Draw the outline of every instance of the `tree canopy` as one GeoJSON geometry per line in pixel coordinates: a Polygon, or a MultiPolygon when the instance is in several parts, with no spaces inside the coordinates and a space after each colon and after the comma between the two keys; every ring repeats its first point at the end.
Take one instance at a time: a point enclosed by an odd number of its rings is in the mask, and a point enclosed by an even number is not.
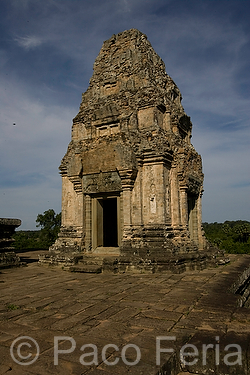
{"type": "Polygon", "coordinates": [[[17,231],[14,236],[15,240],[14,245],[16,249],[48,249],[55,241],[58,235],[60,229],[61,221],[61,213],[58,214],[57,215],[53,209],[49,209],[42,214],[38,214],[36,219],[37,227],[41,227],[41,229],[36,231],[17,231]]]}
{"type": "Polygon", "coordinates": [[[36,221],[38,224],[35,226],[40,227],[41,227],[40,238],[42,243],[47,247],[51,246],[55,241],[58,235],[60,229],[61,221],[61,213],[58,214],[57,215],[53,209],[49,209],[42,214],[38,214],[36,221]]]}
{"type": "Polygon", "coordinates": [[[213,244],[229,253],[250,253],[250,222],[246,221],[239,220],[237,221],[226,221],[223,223],[216,223],[218,222],[210,223],[203,223],[203,228],[207,239],[213,244]]]}
{"type": "MultiPolygon", "coordinates": [[[[226,221],[223,223],[206,223],[208,222],[203,223],[203,227],[207,240],[219,248],[224,250],[229,253],[246,253],[250,254],[250,222],[239,220],[237,221],[226,221]]],[[[36,219],[37,227],[41,227],[41,230],[31,231],[17,231],[14,236],[15,240],[14,245],[16,249],[48,249],[55,241],[59,233],[61,222],[61,213],[56,214],[53,209],[49,209],[42,214],[38,214],[36,219]]]]}

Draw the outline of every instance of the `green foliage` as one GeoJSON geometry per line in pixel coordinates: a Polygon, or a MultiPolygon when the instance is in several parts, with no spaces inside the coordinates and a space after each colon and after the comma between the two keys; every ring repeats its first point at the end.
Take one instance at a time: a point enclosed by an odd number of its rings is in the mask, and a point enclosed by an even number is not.
{"type": "Polygon", "coordinates": [[[17,231],[14,236],[15,240],[14,247],[19,250],[30,249],[48,249],[55,241],[58,235],[60,229],[61,221],[61,213],[57,214],[55,212],[53,209],[49,209],[42,214],[38,214],[36,221],[39,224],[35,225],[42,228],[40,230],[32,231],[17,231]]]}
{"type": "Polygon", "coordinates": [[[43,245],[44,248],[47,248],[52,245],[55,241],[58,235],[60,229],[61,221],[61,213],[57,214],[55,212],[53,209],[50,209],[41,214],[38,215],[36,221],[38,224],[36,225],[37,227],[41,226],[40,236],[40,240],[43,245]]]}
{"type": "Polygon", "coordinates": [[[13,304],[8,304],[7,307],[8,310],[11,311],[16,310],[20,308],[20,306],[13,304]]]}
{"type": "Polygon", "coordinates": [[[14,239],[15,239],[14,245],[15,249],[21,250],[30,249],[43,249],[43,247],[40,241],[40,230],[35,230],[37,231],[16,231],[14,235],[14,239]]]}
{"type": "Polygon", "coordinates": [[[239,220],[237,221],[226,221],[223,223],[216,223],[218,222],[210,223],[203,223],[203,228],[207,239],[213,244],[229,253],[246,253],[250,254],[250,222],[246,221],[239,220]]]}

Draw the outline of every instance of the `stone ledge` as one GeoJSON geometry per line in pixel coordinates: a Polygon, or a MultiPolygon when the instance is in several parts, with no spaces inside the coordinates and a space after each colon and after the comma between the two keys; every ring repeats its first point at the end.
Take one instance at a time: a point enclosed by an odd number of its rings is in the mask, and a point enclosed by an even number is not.
{"type": "Polygon", "coordinates": [[[14,251],[14,247],[12,245],[14,241],[14,239],[12,238],[16,228],[21,225],[21,220],[19,219],[7,218],[0,218],[0,268],[3,268],[20,266],[20,258],[16,255],[14,251]]]}
{"type": "Polygon", "coordinates": [[[13,252],[3,252],[5,253],[0,253],[0,269],[2,269],[12,267],[17,267],[24,264],[21,264],[20,262],[20,258],[13,252]]]}
{"type": "Polygon", "coordinates": [[[21,225],[21,221],[20,219],[10,218],[0,218],[0,225],[13,226],[17,227],[21,225]]]}
{"type": "Polygon", "coordinates": [[[192,252],[184,254],[172,255],[166,252],[165,256],[160,253],[143,257],[136,254],[116,256],[114,254],[76,253],[58,253],[50,251],[50,254],[39,255],[39,265],[61,266],[65,270],[88,273],[88,272],[93,273],[94,269],[98,270],[97,273],[103,272],[122,273],[126,272],[133,273],[153,273],[164,272],[181,273],[187,270],[198,270],[206,268],[209,266],[216,266],[225,264],[229,262],[229,259],[217,252],[207,252],[203,251],[199,252],[192,252]]]}

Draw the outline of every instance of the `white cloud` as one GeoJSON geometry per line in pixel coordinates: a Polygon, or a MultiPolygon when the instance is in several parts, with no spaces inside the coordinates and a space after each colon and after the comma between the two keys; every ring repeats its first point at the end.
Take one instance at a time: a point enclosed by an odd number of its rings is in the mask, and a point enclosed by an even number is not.
{"type": "Polygon", "coordinates": [[[43,43],[43,41],[41,37],[34,36],[30,35],[32,36],[28,36],[22,37],[20,36],[15,38],[14,40],[18,43],[19,46],[24,48],[27,50],[29,50],[35,48],[39,46],[43,43]]]}

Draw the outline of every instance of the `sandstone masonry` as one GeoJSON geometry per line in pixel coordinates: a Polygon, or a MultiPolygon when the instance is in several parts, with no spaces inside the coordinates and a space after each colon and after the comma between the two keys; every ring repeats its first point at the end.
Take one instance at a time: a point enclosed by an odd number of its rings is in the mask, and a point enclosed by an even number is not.
{"type": "Polygon", "coordinates": [[[18,266],[20,265],[20,261],[19,257],[15,254],[13,244],[14,241],[13,236],[15,232],[15,229],[21,225],[21,220],[19,219],[5,218],[0,218],[0,269],[3,268],[18,266]]]}
{"type": "Polygon", "coordinates": [[[207,248],[201,225],[201,198],[203,190],[202,160],[191,143],[192,124],[181,103],[181,94],[177,86],[165,70],[165,64],[152,47],[145,34],[135,29],[131,29],[113,36],[104,43],[94,65],[94,71],[87,90],[83,95],[79,112],[73,121],[71,142],[60,166],[62,178],[62,225],[59,237],[50,250],[54,254],[85,254],[123,256],[137,256],[143,259],[191,254],[197,254],[207,248]]]}

